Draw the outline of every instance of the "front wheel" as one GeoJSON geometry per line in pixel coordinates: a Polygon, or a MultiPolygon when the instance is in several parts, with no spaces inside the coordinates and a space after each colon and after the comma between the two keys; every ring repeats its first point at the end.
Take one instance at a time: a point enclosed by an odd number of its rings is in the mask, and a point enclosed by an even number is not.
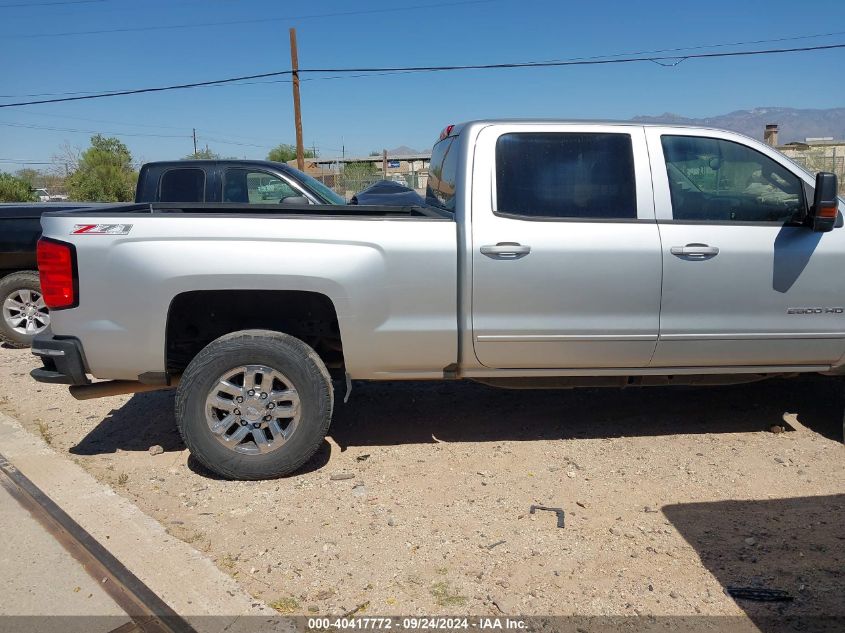
{"type": "Polygon", "coordinates": [[[35,335],[45,330],[50,323],[50,314],[42,296],[38,273],[33,271],[24,271],[7,275],[0,280],[0,342],[4,341],[12,347],[21,348],[30,346],[35,335]]]}
{"type": "Polygon", "coordinates": [[[297,338],[269,330],[246,330],[228,334],[215,340],[203,349],[186,368],[176,395],[176,419],[182,438],[194,457],[211,471],[229,479],[250,480],[275,478],[292,473],[301,466],[316,452],[328,429],[333,409],[333,392],[331,380],[325,365],[313,349],[297,338]]]}

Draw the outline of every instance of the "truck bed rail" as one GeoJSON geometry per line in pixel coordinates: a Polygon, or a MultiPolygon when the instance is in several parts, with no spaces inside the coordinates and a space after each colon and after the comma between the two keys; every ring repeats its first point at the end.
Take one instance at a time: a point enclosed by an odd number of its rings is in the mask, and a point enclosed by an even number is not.
{"type": "Polygon", "coordinates": [[[299,205],[268,204],[208,203],[125,203],[92,208],[67,209],[45,214],[55,216],[68,216],[83,215],[87,217],[107,216],[160,215],[189,215],[193,217],[237,216],[242,217],[300,217],[351,218],[359,217],[368,218],[425,218],[441,220],[453,220],[455,216],[444,210],[430,206],[326,205],[303,204],[299,205]]]}

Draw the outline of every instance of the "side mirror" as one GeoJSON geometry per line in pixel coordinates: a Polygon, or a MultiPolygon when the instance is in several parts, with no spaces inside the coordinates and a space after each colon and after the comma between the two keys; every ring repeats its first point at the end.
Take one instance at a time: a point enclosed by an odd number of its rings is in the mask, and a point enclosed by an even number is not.
{"type": "Polygon", "coordinates": [[[814,197],[814,202],[809,214],[810,226],[814,232],[829,232],[834,228],[838,214],[837,177],[834,173],[819,172],[816,177],[814,197]]]}
{"type": "Polygon", "coordinates": [[[285,205],[292,205],[290,206],[299,205],[305,205],[309,204],[309,200],[304,196],[289,196],[280,200],[280,204],[285,205]]]}

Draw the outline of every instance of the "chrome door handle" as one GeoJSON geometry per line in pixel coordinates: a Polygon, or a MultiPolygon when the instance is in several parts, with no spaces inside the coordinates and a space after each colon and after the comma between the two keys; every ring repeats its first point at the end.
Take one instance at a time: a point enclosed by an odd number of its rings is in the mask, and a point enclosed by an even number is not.
{"type": "Polygon", "coordinates": [[[495,245],[485,245],[480,247],[480,252],[489,257],[496,259],[519,259],[529,254],[532,247],[510,242],[500,242],[495,245]]]}
{"type": "Polygon", "coordinates": [[[670,250],[671,254],[680,257],[695,259],[706,259],[716,256],[719,252],[719,247],[711,246],[704,244],[692,243],[682,247],[671,247],[670,250]]]}

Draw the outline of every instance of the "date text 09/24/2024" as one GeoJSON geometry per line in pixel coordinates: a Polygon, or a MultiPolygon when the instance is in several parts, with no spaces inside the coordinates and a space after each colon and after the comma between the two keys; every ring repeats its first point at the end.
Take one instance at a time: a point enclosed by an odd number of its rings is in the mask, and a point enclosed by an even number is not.
{"type": "Polygon", "coordinates": [[[406,617],[402,618],[380,617],[361,617],[321,618],[308,618],[307,627],[312,630],[342,629],[353,630],[389,630],[393,629],[404,630],[468,630],[472,629],[485,630],[523,630],[527,627],[524,620],[516,618],[480,617],[476,618],[458,617],[406,617]]]}

